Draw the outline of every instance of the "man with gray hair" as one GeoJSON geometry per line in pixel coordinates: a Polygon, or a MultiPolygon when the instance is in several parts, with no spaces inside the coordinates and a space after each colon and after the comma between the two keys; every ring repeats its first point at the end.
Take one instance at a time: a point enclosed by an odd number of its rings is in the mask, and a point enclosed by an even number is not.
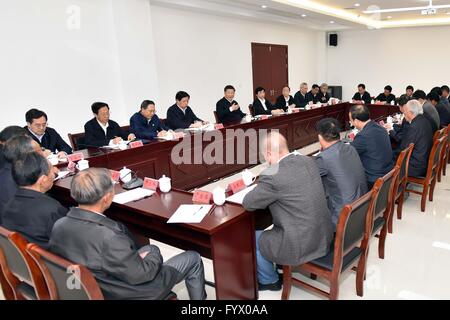
{"type": "Polygon", "coordinates": [[[92,271],[98,282],[106,299],[114,299],[159,300],[164,299],[169,295],[174,285],[185,280],[190,298],[194,300],[204,300],[206,296],[203,264],[199,254],[191,251],[185,252],[174,257],[164,263],[159,248],[153,245],[148,245],[139,249],[128,229],[122,224],[108,218],[103,214],[110,206],[114,197],[114,185],[108,169],[92,168],[76,174],[71,183],[71,196],[80,206],[71,209],[66,217],[59,220],[54,226],[50,241],[50,250],[76,263],[84,265],[92,271]]]}
{"type": "Polygon", "coordinates": [[[328,84],[324,83],[320,86],[320,91],[318,95],[319,95],[319,100],[322,104],[326,104],[331,98],[331,97],[328,92],[328,84]]]}
{"type": "Polygon", "coordinates": [[[412,143],[415,145],[409,163],[409,176],[416,177],[423,177],[426,173],[428,164],[428,160],[433,144],[433,132],[429,121],[425,117],[422,112],[422,108],[421,103],[417,100],[410,100],[403,108],[403,112],[406,120],[411,124],[403,137],[400,146],[394,154],[396,159],[400,152],[408,147],[412,143]]]}
{"type": "Polygon", "coordinates": [[[294,97],[295,103],[297,108],[302,108],[304,109],[308,103],[306,99],[306,95],[308,92],[308,84],[305,82],[303,82],[300,86],[300,90],[296,93],[294,97]]]}
{"type": "Polygon", "coordinates": [[[329,252],[333,231],[333,226],[318,168],[314,160],[296,153],[290,153],[285,137],[276,131],[271,131],[262,142],[264,156],[270,167],[261,173],[257,187],[247,194],[243,201],[244,208],[249,211],[255,211],[261,209],[269,209],[273,218],[274,227],[267,231],[256,231],[257,274],[260,291],[266,290],[277,291],[281,289],[282,284],[273,264],[296,266],[323,257],[329,252]]]}

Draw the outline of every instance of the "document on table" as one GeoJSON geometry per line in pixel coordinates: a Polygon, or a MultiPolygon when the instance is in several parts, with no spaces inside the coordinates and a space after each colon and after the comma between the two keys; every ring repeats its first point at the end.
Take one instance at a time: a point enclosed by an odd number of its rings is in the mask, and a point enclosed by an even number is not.
{"type": "Polygon", "coordinates": [[[200,223],[208,213],[209,213],[213,206],[211,205],[181,205],[172,216],[167,223],[200,223]]]}
{"type": "Polygon", "coordinates": [[[226,200],[235,203],[242,204],[245,197],[250,191],[254,190],[257,185],[255,184],[245,189],[240,191],[233,195],[227,198],[226,200]]]}
{"type": "Polygon", "coordinates": [[[58,171],[58,176],[53,180],[56,181],[64,178],[70,174],[71,174],[71,171],[60,171],[59,173],[58,171]]]}
{"type": "Polygon", "coordinates": [[[114,197],[113,202],[120,204],[123,204],[135,201],[141,200],[151,196],[156,192],[154,191],[141,188],[137,188],[123,193],[118,194],[114,197]]]}

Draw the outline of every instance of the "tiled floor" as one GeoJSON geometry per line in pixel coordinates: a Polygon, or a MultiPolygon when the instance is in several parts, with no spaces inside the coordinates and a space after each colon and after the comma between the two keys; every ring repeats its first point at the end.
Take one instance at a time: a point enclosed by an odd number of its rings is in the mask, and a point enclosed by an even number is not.
{"type": "MultiPolygon", "coordinates": [[[[420,212],[420,198],[412,194],[403,207],[403,221],[394,220],[394,233],[387,236],[385,260],[379,260],[377,250],[378,240],[374,239],[371,244],[368,262],[367,280],[364,285],[364,299],[450,299],[450,176],[443,177],[443,182],[437,185],[434,202],[428,202],[425,214],[420,212]]],[[[355,286],[355,274],[350,271],[341,276],[340,299],[361,299],[356,295],[355,286]]],[[[293,288],[291,294],[291,300],[324,299],[304,289],[293,288]]],[[[159,243],[163,256],[167,259],[180,252],[178,249],[159,243]]],[[[277,292],[260,292],[260,299],[269,300],[279,300],[281,296],[281,291],[277,292]]],[[[212,263],[209,259],[204,259],[207,280],[214,281],[212,263]]],[[[188,299],[187,291],[184,285],[180,284],[173,289],[181,300],[188,299]]],[[[203,188],[207,190],[213,190],[217,185],[226,186],[229,181],[237,177],[232,177],[203,188]]],[[[208,299],[215,299],[215,293],[213,288],[207,286],[208,299]]],[[[301,151],[306,154],[315,150],[318,146],[313,146],[301,151]]],[[[262,170],[261,166],[251,169],[256,175],[262,170]]],[[[0,299],[3,298],[0,291],[0,299]]]]}

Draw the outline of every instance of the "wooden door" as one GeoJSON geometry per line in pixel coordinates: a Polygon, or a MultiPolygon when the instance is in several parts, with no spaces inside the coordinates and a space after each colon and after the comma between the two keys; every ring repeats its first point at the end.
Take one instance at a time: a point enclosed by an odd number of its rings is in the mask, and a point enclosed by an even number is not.
{"type": "Polygon", "coordinates": [[[288,47],[283,45],[252,43],[253,79],[253,90],[260,86],[266,88],[266,99],[267,99],[274,103],[276,99],[281,93],[284,86],[288,85],[288,47]]]}

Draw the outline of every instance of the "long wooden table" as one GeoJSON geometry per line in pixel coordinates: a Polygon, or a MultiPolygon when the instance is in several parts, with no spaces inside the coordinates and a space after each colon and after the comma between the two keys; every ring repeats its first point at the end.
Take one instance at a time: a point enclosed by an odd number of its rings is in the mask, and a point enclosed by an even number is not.
{"type": "MultiPolygon", "coordinates": [[[[270,214],[266,211],[250,213],[238,205],[227,202],[224,206],[217,208],[199,224],[166,224],[179,205],[192,203],[192,194],[183,190],[197,187],[241,170],[251,165],[248,161],[241,164],[222,165],[218,164],[205,164],[177,165],[173,164],[170,157],[172,150],[180,141],[154,141],[140,148],[121,151],[86,150],[82,151],[93,167],[104,167],[117,170],[124,166],[139,172],[139,176],[157,178],[164,174],[172,178],[173,190],[166,194],[157,193],[150,198],[123,205],[114,204],[105,214],[111,218],[123,222],[136,236],[154,239],[185,250],[195,250],[205,257],[212,259],[214,270],[216,294],[217,299],[258,299],[256,271],[255,238],[254,229],[263,229],[271,224],[270,214]]],[[[347,103],[248,123],[228,126],[221,130],[228,139],[235,139],[233,135],[227,136],[226,129],[256,129],[278,129],[285,135],[292,150],[301,148],[317,141],[316,122],[325,117],[335,117],[345,126],[348,122],[348,111],[351,105],[347,103]]],[[[50,193],[62,203],[68,206],[76,205],[70,195],[70,177],[57,182],[50,193]]],[[[373,120],[399,111],[397,107],[375,105],[370,107],[373,120]]],[[[247,149],[256,148],[259,142],[255,141],[246,141],[247,149]]],[[[204,141],[195,152],[202,152],[210,144],[204,141]]],[[[117,193],[124,192],[119,185],[115,188],[117,193]]]]}

